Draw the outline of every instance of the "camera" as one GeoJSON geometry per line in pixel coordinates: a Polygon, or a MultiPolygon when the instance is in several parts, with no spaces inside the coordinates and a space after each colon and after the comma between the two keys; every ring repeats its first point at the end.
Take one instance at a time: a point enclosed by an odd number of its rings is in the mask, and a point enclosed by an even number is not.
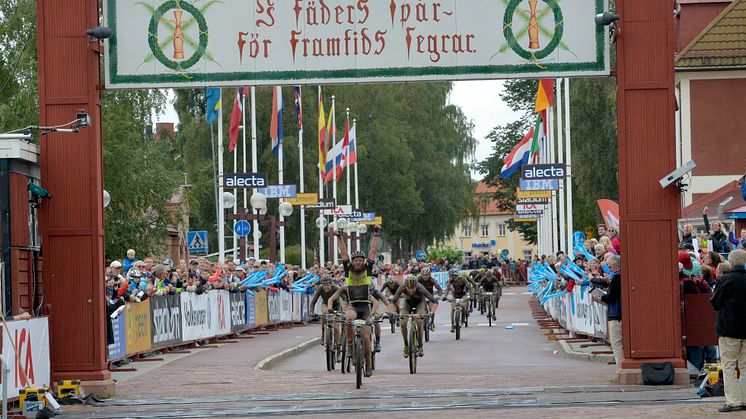
{"type": "Polygon", "coordinates": [[[43,198],[52,199],[52,194],[47,190],[41,186],[36,184],[30,181],[27,187],[29,191],[35,198],[40,199],[45,199],[43,198]]]}

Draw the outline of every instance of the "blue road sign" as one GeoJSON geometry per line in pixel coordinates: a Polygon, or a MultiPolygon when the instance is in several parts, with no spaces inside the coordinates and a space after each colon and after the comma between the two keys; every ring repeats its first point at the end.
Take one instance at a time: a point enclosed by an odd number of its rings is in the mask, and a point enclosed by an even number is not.
{"type": "Polygon", "coordinates": [[[239,220],[234,223],[234,231],[238,237],[246,237],[251,231],[251,225],[248,221],[244,220],[239,220]]]}
{"type": "Polygon", "coordinates": [[[190,231],[187,233],[188,253],[191,254],[207,254],[209,250],[208,243],[208,235],[207,231],[190,231]]]}
{"type": "Polygon", "coordinates": [[[421,249],[416,252],[416,256],[417,260],[422,261],[424,261],[426,256],[426,254],[424,250],[421,249]]]}

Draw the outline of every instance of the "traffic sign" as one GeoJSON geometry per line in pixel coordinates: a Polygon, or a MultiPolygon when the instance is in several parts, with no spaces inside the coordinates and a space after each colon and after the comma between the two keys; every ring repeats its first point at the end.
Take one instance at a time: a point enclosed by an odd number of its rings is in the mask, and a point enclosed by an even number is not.
{"type": "Polygon", "coordinates": [[[234,223],[234,231],[238,237],[246,237],[251,231],[251,225],[248,221],[244,220],[239,220],[234,223]]]}
{"type": "Polygon", "coordinates": [[[208,239],[208,235],[207,231],[190,231],[187,233],[188,253],[194,255],[205,255],[209,252],[208,239]]]}
{"type": "Polygon", "coordinates": [[[426,254],[424,250],[421,249],[416,252],[416,257],[418,261],[424,261],[426,256],[426,254]]]}

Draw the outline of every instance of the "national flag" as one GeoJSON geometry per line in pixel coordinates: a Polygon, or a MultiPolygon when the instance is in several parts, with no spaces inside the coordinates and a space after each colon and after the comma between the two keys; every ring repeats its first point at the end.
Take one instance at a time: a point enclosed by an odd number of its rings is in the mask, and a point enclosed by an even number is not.
{"type": "Polygon", "coordinates": [[[335,164],[337,169],[337,180],[339,181],[341,177],[339,173],[342,164],[343,152],[343,142],[339,141],[328,151],[326,160],[325,165],[325,171],[324,184],[325,184],[334,179],[335,169],[334,171],[335,164]]]}
{"type": "Polygon", "coordinates": [[[534,136],[534,128],[532,127],[528,133],[524,137],[515,147],[504,160],[504,165],[501,171],[501,178],[506,179],[513,175],[520,167],[522,165],[528,163],[531,156],[531,146],[534,136]]]}
{"type": "Polygon", "coordinates": [[[547,135],[546,131],[547,127],[543,119],[544,114],[546,113],[542,112],[537,115],[537,120],[534,127],[534,134],[532,139],[530,152],[531,156],[530,161],[534,164],[538,162],[539,154],[542,145],[546,139],[547,135]]]}
{"type": "Polygon", "coordinates": [[[346,161],[348,167],[357,163],[356,148],[356,127],[354,124],[352,129],[349,133],[350,142],[349,147],[349,155],[346,161]]]}
{"type": "Polygon", "coordinates": [[[208,125],[211,124],[217,120],[219,116],[219,112],[221,104],[221,88],[207,88],[205,95],[207,101],[206,114],[206,121],[208,125]]]}
{"type": "Polygon", "coordinates": [[[319,92],[319,109],[318,132],[319,163],[319,170],[322,177],[326,175],[326,153],[327,155],[326,146],[327,132],[325,112],[324,110],[323,99],[321,92],[319,92]]]}
{"type": "Polygon", "coordinates": [[[550,107],[554,106],[554,79],[541,79],[539,84],[536,101],[535,110],[538,113],[543,111],[550,107]]]}
{"type": "Polygon", "coordinates": [[[282,97],[282,91],[280,86],[275,86],[273,89],[273,101],[271,125],[270,130],[270,134],[272,147],[272,151],[275,156],[279,156],[279,150],[282,145],[283,140],[282,119],[284,109],[282,97]]]}
{"type": "Polygon", "coordinates": [[[229,135],[230,139],[228,151],[233,152],[236,148],[239,127],[241,123],[243,115],[243,97],[249,92],[247,87],[236,88],[236,95],[231,115],[229,135]]]}
{"type": "Polygon", "coordinates": [[[301,86],[295,86],[294,89],[295,103],[295,107],[296,113],[298,120],[298,125],[300,130],[304,129],[303,128],[302,113],[302,105],[301,86]]]}
{"type": "Polygon", "coordinates": [[[349,118],[348,120],[346,120],[345,132],[343,140],[342,151],[342,163],[338,170],[338,178],[339,178],[344,168],[348,167],[347,160],[349,155],[350,143],[349,118]]]}

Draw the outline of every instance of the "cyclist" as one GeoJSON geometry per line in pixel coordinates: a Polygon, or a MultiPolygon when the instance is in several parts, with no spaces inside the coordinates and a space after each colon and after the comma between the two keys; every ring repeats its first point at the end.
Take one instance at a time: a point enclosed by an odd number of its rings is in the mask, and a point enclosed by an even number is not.
{"type": "Polygon", "coordinates": [[[400,287],[400,285],[397,281],[395,276],[391,275],[387,277],[387,278],[383,285],[381,286],[380,291],[380,292],[386,294],[384,293],[388,290],[389,294],[393,296],[400,287]]]}
{"type": "MultiPolygon", "coordinates": [[[[437,281],[432,277],[431,273],[431,269],[425,266],[417,277],[418,282],[424,286],[432,295],[436,295],[434,291],[437,287],[438,294],[442,294],[443,290],[437,281]]],[[[435,313],[437,309],[437,304],[429,303],[429,310],[433,319],[430,323],[431,332],[435,330],[435,323],[434,319],[435,313]]]]}
{"type": "MultiPolygon", "coordinates": [[[[498,278],[494,276],[490,271],[482,277],[481,285],[484,292],[491,292],[493,293],[491,297],[493,303],[496,311],[498,305],[501,292],[501,286],[498,278]]],[[[492,320],[496,320],[496,313],[497,312],[493,311],[492,320]]]]}
{"type": "MultiPolygon", "coordinates": [[[[416,314],[423,315],[425,311],[425,299],[433,303],[438,304],[437,300],[422,284],[418,283],[417,279],[414,275],[410,275],[405,278],[404,283],[397,291],[391,300],[391,304],[395,306],[399,299],[403,297],[403,299],[399,306],[399,311],[400,315],[406,315],[410,314],[414,311],[416,314]]],[[[423,325],[423,319],[417,319],[418,329],[418,340],[420,344],[418,348],[418,357],[424,356],[424,350],[422,346],[424,332],[423,325]]],[[[405,322],[400,323],[404,343],[403,354],[405,358],[409,356],[409,343],[407,340],[407,326],[405,322]]]]}
{"type": "MultiPolygon", "coordinates": [[[[454,299],[462,299],[461,308],[465,319],[468,318],[469,309],[469,302],[464,298],[469,295],[469,292],[471,285],[466,272],[462,272],[460,276],[456,274],[459,272],[455,269],[452,269],[449,273],[449,279],[446,285],[446,289],[441,300],[446,301],[449,292],[452,291],[454,299]]],[[[454,312],[452,309],[451,314],[451,333],[455,332],[454,312]]]]}
{"type": "MultiPolygon", "coordinates": [[[[349,305],[346,310],[346,315],[348,322],[358,319],[368,321],[371,314],[371,299],[372,271],[376,256],[376,250],[380,242],[380,226],[374,226],[375,233],[367,260],[363,252],[353,252],[351,260],[345,242],[342,238],[340,233],[337,233],[337,240],[344,270],[344,284],[328,299],[327,306],[330,307],[342,293],[346,293],[349,305]]],[[[370,333],[363,333],[363,340],[364,352],[366,360],[365,376],[369,378],[372,374],[370,333]]],[[[348,353],[351,353],[352,340],[353,336],[352,324],[350,322],[347,327],[347,337],[348,353]]]]}
{"type": "MultiPolygon", "coordinates": [[[[316,303],[320,298],[322,303],[320,313],[336,312],[340,311],[341,305],[339,300],[335,300],[330,310],[327,303],[330,297],[335,294],[339,287],[333,284],[331,276],[327,273],[322,276],[319,287],[315,291],[311,304],[311,308],[315,307],[316,303]]],[[[341,344],[339,340],[341,332],[339,324],[334,324],[334,340],[337,344],[338,348],[341,344]]],[[[323,332],[325,324],[323,320],[321,323],[323,332]]],[[[322,340],[322,346],[323,344],[323,338],[322,340]]]]}

